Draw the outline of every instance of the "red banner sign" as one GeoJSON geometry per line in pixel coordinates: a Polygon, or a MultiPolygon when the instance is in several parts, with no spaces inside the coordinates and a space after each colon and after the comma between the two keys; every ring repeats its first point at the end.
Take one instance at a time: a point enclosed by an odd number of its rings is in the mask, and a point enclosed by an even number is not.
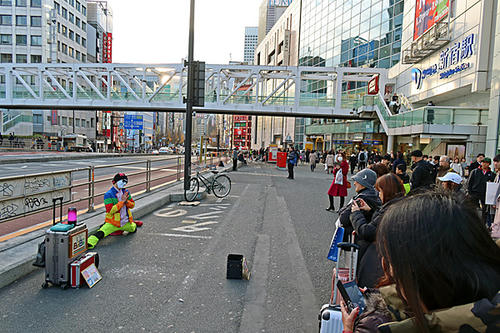
{"type": "Polygon", "coordinates": [[[103,63],[112,63],[112,33],[103,33],[103,63]]]}
{"type": "Polygon", "coordinates": [[[377,95],[379,92],[379,80],[380,76],[379,75],[375,75],[368,83],[368,94],[371,95],[377,95]]]}

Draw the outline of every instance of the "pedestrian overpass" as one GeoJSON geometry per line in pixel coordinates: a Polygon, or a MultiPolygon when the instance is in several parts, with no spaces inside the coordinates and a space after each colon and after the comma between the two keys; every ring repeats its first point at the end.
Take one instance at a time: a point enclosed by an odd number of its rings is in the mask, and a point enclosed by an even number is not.
{"type": "MultiPolygon", "coordinates": [[[[352,89],[355,82],[369,82],[374,76],[379,75],[379,85],[382,91],[389,81],[387,69],[379,68],[279,66],[221,65],[205,65],[205,106],[194,108],[195,112],[206,113],[344,119],[379,119],[385,133],[390,136],[425,133],[474,134],[487,122],[488,110],[438,107],[410,110],[401,114],[392,114],[381,95],[367,96],[367,87],[352,89]],[[431,111],[433,120],[428,116],[431,111]]],[[[184,99],[187,93],[187,67],[183,64],[87,64],[73,63],[69,64],[0,64],[0,108],[9,109],[140,111],[185,112],[184,99]]]]}

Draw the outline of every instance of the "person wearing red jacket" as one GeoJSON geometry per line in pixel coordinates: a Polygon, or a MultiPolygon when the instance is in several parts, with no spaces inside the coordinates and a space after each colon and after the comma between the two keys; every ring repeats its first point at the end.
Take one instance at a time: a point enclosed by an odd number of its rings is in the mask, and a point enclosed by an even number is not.
{"type": "Polygon", "coordinates": [[[340,154],[342,155],[338,157],[333,172],[334,178],[328,192],[330,206],[325,210],[335,212],[334,201],[334,197],[340,197],[340,204],[339,211],[344,205],[347,194],[348,184],[347,176],[349,168],[349,165],[346,160],[344,152],[340,154]]]}

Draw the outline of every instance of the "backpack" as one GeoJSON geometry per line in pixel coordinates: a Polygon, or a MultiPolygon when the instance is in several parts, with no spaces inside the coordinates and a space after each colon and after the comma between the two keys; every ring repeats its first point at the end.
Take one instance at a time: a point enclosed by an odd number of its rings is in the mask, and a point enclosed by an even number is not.
{"type": "Polygon", "coordinates": [[[365,154],[362,152],[361,152],[359,157],[359,161],[364,162],[365,160],[365,154]]]}

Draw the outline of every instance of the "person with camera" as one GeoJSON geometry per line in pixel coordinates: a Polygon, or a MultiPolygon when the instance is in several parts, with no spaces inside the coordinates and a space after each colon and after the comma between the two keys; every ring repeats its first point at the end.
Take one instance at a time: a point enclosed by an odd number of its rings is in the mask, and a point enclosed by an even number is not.
{"type": "Polygon", "coordinates": [[[372,293],[381,296],[384,302],[378,303],[377,311],[372,311],[367,308],[357,319],[360,308],[349,309],[345,303],[341,303],[344,332],[433,333],[460,332],[498,332],[500,321],[500,243],[495,244],[474,208],[462,197],[447,193],[441,193],[428,191],[407,197],[392,205],[386,211],[379,225],[376,242],[384,274],[379,291],[369,290],[365,295],[367,304],[373,300],[372,293]],[[381,325],[385,318],[386,310],[390,313],[391,319],[381,325]]]}

